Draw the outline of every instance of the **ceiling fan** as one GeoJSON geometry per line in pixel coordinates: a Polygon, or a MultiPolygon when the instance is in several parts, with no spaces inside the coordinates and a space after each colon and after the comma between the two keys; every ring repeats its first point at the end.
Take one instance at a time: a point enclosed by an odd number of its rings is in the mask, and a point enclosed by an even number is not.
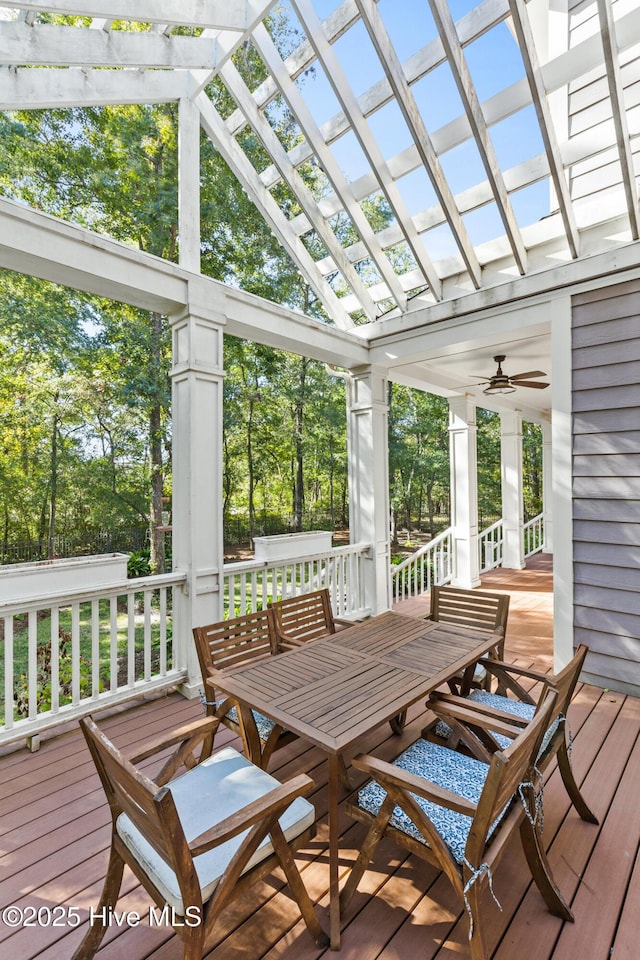
{"type": "Polygon", "coordinates": [[[501,364],[506,359],[506,355],[495,355],[494,360],[498,365],[496,373],[489,379],[482,380],[480,385],[486,383],[487,385],[482,393],[489,395],[496,394],[506,394],[515,392],[516,387],[523,387],[539,389],[544,389],[550,385],[529,378],[546,377],[545,373],[541,371],[530,371],[510,376],[504,374],[501,364]]]}

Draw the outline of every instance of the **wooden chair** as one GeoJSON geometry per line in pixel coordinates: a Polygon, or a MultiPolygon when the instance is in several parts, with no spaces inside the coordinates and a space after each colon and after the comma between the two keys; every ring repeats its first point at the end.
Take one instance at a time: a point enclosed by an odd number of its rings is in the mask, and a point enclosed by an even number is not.
{"type": "Polygon", "coordinates": [[[513,831],[518,828],[531,873],[551,912],[569,921],[574,918],[557,888],[539,838],[539,819],[531,768],[553,714],[557,693],[549,690],[545,701],[534,718],[503,751],[496,751],[488,765],[462,753],[422,739],[416,742],[392,763],[362,755],[355,758],[352,765],[371,777],[347,809],[352,816],[369,824],[369,829],[356,862],[341,895],[341,906],[346,909],[381,838],[385,835],[421,858],[439,867],[449,879],[468,913],[471,960],[487,960],[488,955],[481,913],[481,892],[493,879],[494,873],[513,831]]]}
{"type": "Polygon", "coordinates": [[[218,699],[207,680],[215,680],[216,675],[277,654],[280,649],[277,636],[273,611],[267,609],[205,626],[193,628],[193,633],[205,691],[205,704],[208,715],[216,717],[241,737],[245,753],[265,770],[274,751],[295,739],[295,735],[281,727],[257,711],[241,710],[233,699],[224,697],[218,699]]]}
{"type": "Polygon", "coordinates": [[[433,729],[435,734],[446,740],[449,747],[455,747],[460,740],[479,759],[488,761],[495,750],[505,748],[518,730],[530,723],[549,688],[554,689],[558,695],[552,723],[544,740],[536,764],[537,770],[544,771],[555,755],[565,787],[576,810],[583,820],[598,824],[597,819],[583,798],[574,776],[570,760],[567,732],[567,713],[588,649],[584,644],[579,646],[573,658],[557,675],[549,677],[545,674],[490,659],[481,661],[489,676],[497,679],[500,694],[477,689],[470,691],[465,699],[435,692],[426,704],[438,715],[442,715],[441,707],[450,717],[452,705],[469,706],[483,714],[483,724],[494,718],[512,727],[506,734],[503,728],[491,727],[488,733],[483,726],[475,728],[468,713],[463,716],[463,723],[440,720],[433,729]],[[520,681],[526,679],[534,680],[543,685],[536,701],[524,688],[520,681]]]}
{"type": "MultiPolygon", "coordinates": [[[[277,866],[281,866],[310,933],[319,947],[329,943],[319,923],[291,852],[310,840],[314,832],[315,809],[303,796],[314,784],[303,774],[283,785],[229,747],[203,759],[193,755],[199,746],[208,746],[219,720],[207,717],[147,746],[133,757],[125,758],[90,717],[80,722],[111,808],[112,828],[110,857],[102,895],[93,918],[112,915],[117,903],[125,864],[129,866],[156,904],[163,923],[170,922],[184,941],[183,960],[200,960],[215,921],[224,907],[277,866]],[[171,746],[178,745],[176,753],[154,781],[133,764],[171,746]],[[185,760],[191,769],[168,784],[168,779],[185,760]]],[[[109,924],[93,921],[72,960],[90,960],[97,951],[109,924]]]]}
{"type": "Polygon", "coordinates": [[[278,643],[281,648],[292,648],[336,632],[336,626],[347,627],[351,626],[352,622],[343,618],[334,617],[331,605],[329,590],[325,588],[312,592],[282,599],[268,604],[274,615],[278,643]]]}
{"type": "MultiPolygon", "coordinates": [[[[430,613],[426,619],[439,622],[471,627],[475,629],[490,632],[501,631],[501,640],[489,656],[503,661],[510,599],[508,595],[490,593],[483,590],[469,590],[444,586],[433,586],[430,592],[430,613]]],[[[486,674],[483,668],[476,665],[476,669],[468,669],[464,674],[452,679],[449,684],[451,691],[465,693],[472,687],[483,687],[487,685],[486,674]]]]}

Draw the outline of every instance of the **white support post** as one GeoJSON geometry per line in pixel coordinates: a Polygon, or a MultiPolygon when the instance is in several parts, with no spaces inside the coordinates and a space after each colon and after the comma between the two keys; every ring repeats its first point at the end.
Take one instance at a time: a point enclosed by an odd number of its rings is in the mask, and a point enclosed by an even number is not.
{"type": "Polygon", "coordinates": [[[501,435],[501,478],[503,534],[503,568],[520,570],[525,567],[524,530],[523,467],[523,449],[522,416],[519,411],[502,411],[500,415],[501,435]]]}
{"type": "Polygon", "coordinates": [[[449,398],[450,419],[449,423],[451,491],[452,563],[453,573],[451,585],[466,589],[474,588],[480,584],[479,566],[477,486],[477,441],[476,408],[474,402],[465,396],[449,398]]]}
{"type": "Polygon", "coordinates": [[[186,589],[176,592],[174,599],[174,638],[176,663],[188,666],[188,679],[182,690],[186,696],[195,696],[201,687],[201,677],[192,636],[192,627],[218,621],[222,616],[221,586],[223,557],[222,482],[223,357],[224,302],[215,307],[195,308],[192,303],[185,313],[171,319],[173,342],[172,393],[173,433],[173,568],[187,573],[186,589]]]}
{"type": "Polygon", "coordinates": [[[371,543],[373,555],[365,563],[364,581],[365,604],[375,615],[391,607],[390,560],[390,524],[388,462],[388,419],[387,378],[374,367],[364,367],[352,371],[347,383],[350,520],[350,537],[352,543],[371,543]]]}
{"type": "Polygon", "coordinates": [[[553,554],[553,492],[552,469],[552,427],[550,421],[546,421],[541,425],[542,431],[542,477],[543,499],[543,524],[544,534],[543,553],[553,554]]]}
{"type": "Polygon", "coordinates": [[[198,274],[200,270],[200,112],[190,99],[182,98],[179,102],[178,166],[179,170],[178,182],[179,228],[179,265],[198,274]]]}
{"type": "Polygon", "coordinates": [[[554,540],[555,544],[553,568],[554,596],[554,668],[557,672],[572,658],[574,650],[573,517],[572,436],[572,402],[571,301],[569,296],[555,301],[551,332],[551,358],[553,485],[552,507],[554,520],[554,540]]]}

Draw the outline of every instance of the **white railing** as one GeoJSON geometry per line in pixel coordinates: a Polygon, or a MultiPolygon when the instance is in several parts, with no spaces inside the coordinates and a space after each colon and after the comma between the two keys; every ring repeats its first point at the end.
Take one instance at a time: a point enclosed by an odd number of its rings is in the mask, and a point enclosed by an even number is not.
{"type": "Polygon", "coordinates": [[[451,528],[450,527],[426,544],[410,557],[391,568],[392,590],[393,603],[430,591],[432,585],[441,585],[450,581],[452,576],[451,528]]]}
{"type": "Polygon", "coordinates": [[[503,543],[504,539],[503,526],[503,521],[500,519],[488,527],[479,534],[478,542],[479,558],[479,564],[480,574],[489,571],[501,565],[503,558],[503,543]]]}
{"type": "Polygon", "coordinates": [[[533,518],[524,525],[524,551],[525,559],[543,550],[544,544],[544,515],[541,513],[533,518]]]}
{"type": "Polygon", "coordinates": [[[173,590],[187,579],[183,572],[130,580],[103,587],[0,603],[0,669],[4,673],[0,688],[0,744],[23,738],[36,746],[39,732],[100,707],[117,703],[151,691],[174,685],[186,676],[184,665],[176,661],[179,655],[172,634],[173,590]]]}
{"type": "Polygon", "coordinates": [[[306,593],[327,587],[330,592],[334,615],[344,617],[365,615],[372,612],[365,607],[364,592],[363,561],[372,554],[369,544],[357,544],[332,549],[328,552],[302,558],[266,561],[255,561],[225,563],[223,567],[223,615],[225,619],[265,608],[268,603],[282,598],[306,593]]]}

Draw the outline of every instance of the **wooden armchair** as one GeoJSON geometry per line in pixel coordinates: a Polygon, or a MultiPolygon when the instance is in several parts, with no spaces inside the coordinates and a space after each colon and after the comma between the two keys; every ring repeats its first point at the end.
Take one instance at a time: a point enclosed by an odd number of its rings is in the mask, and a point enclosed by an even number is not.
{"type": "Polygon", "coordinates": [[[489,764],[423,739],[416,742],[392,763],[361,755],[354,759],[353,766],[372,777],[346,809],[352,816],[369,824],[369,829],[356,862],[341,895],[341,906],[346,909],[381,838],[385,835],[421,858],[439,867],[449,879],[468,913],[471,960],[488,960],[481,913],[481,892],[491,881],[513,831],[518,828],[531,873],[551,912],[569,921],[573,918],[554,881],[543,849],[539,841],[539,818],[531,768],[553,714],[557,693],[550,690],[533,721],[521,731],[505,750],[496,752],[489,764]]]}
{"type": "MultiPolygon", "coordinates": [[[[108,799],[112,818],[112,834],[109,864],[101,898],[93,917],[108,916],[116,907],[125,864],[129,866],[184,942],[183,960],[200,960],[217,916],[230,901],[242,895],[252,883],[281,866],[307,926],[318,947],[329,943],[321,928],[291,852],[314,836],[315,809],[304,797],[313,782],[303,774],[283,785],[229,747],[203,759],[193,754],[200,746],[206,753],[219,720],[207,717],[147,746],[130,759],[122,755],[90,717],[79,721],[108,799]],[[153,781],[133,764],[177,743],[178,750],[153,781]],[[166,783],[185,760],[190,768],[184,775],[166,783]]],[[[97,952],[109,922],[93,922],[71,960],[89,960],[97,952]]]]}
{"type": "Polygon", "coordinates": [[[493,752],[506,747],[518,731],[530,723],[549,688],[554,689],[558,695],[551,725],[543,741],[536,763],[537,770],[543,771],[555,755],[564,785],[573,804],[582,820],[598,824],[597,819],[585,801],[576,782],[571,765],[567,740],[567,713],[588,649],[583,643],[577,650],[571,661],[555,677],[490,659],[481,661],[488,675],[496,678],[502,694],[475,689],[464,698],[434,693],[426,704],[442,719],[433,728],[435,735],[445,739],[448,747],[455,747],[460,740],[478,758],[488,762],[493,752]],[[542,684],[541,691],[536,701],[519,682],[524,679],[535,680],[542,684]],[[461,724],[451,717],[453,705],[464,711],[461,724]],[[475,727],[470,709],[483,716],[483,725],[475,727]],[[487,732],[486,725],[492,718],[503,726],[492,726],[487,732]]]}
{"type": "Polygon", "coordinates": [[[351,621],[334,617],[330,600],[329,590],[325,588],[320,590],[271,602],[268,607],[273,611],[278,642],[281,648],[291,648],[336,632],[336,625],[347,627],[352,625],[351,621]]]}
{"type": "Polygon", "coordinates": [[[259,712],[239,709],[235,699],[223,697],[218,699],[215,693],[215,681],[216,675],[277,654],[280,649],[276,632],[273,610],[267,609],[205,626],[193,628],[193,633],[203,680],[205,704],[208,715],[216,717],[241,737],[246,756],[254,759],[265,770],[274,751],[295,739],[295,735],[287,731],[259,712]]]}

